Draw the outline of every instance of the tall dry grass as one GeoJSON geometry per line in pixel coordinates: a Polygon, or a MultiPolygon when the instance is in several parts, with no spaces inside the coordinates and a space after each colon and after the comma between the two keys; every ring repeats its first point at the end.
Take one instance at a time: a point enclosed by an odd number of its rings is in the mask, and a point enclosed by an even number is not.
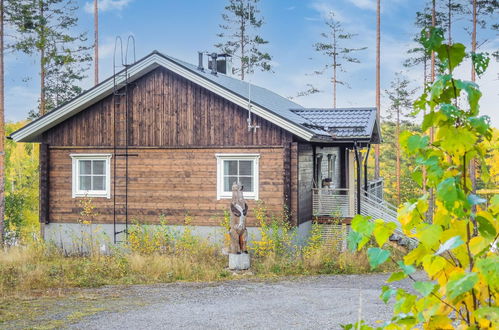
{"type": "MultiPolygon", "coordinates": [[[[184,231],[175,232],[165,224],[158,226],[145,226],[135,225],[130,228],[129,241],[127,245],[114,248],[111,253],[103,254],[94,242],[90,242],[91,249],[83,253],[70,255],[50,244],[40,241],[34,241],[0,251],[0,296],[5,296],[50,288],[93,287],[118,284],[146,284],[179,281],[213,281],[234,278],[234,274],[227,269],[228,264],[227,256],[222,253],[226,241],[216,244],[195,236],[187,218],[184,231]]],[[[306,246],[297,245],[295,240],[296,236],[286,222],[278,218],[268,217],[263,209],[256,210],[259,218],[261,235],[258,240],[251,242],[252,265],[251,272],[256,277],[269,277],[293,275],[339,274],[365,273],[371,272],[365,251],[353,252],[343,251],[337,242],[328,242],[323,239],[320,225],[313,225],[311,236],[306,246]]]]}

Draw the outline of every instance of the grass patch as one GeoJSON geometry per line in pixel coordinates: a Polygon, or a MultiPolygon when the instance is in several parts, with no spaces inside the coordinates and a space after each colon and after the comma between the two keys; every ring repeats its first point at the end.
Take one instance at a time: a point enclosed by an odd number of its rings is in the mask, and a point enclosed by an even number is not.
{"type": "MultiPolygon", "coordinates": [[[[91,230],[81,230],[92,234],[82,238],[78,242],[85,242],[89,248],[71,256],[52,245],[39,241],[32,242],[0,251],[0,297],[19,296],[56,288],[93,288],[105,285],[121,285],[166,283],[180,281],[217,281],[238,278],[227,269],[228,263],[227,256],[222,253],[223,247],[228,245],[227,237],[218,244],[204,240],[192,234],[190,219],[186,218],[185,230],[175,231],[165,224],[154,226],[135,225],[130,227],[128,244],[114,249],[110,253],[102,254],[91,230]]],[[[344,251],[337,242],[323,241],[321,225],[314,224],[308,244],[304,246],[296,245],[296,233],[283,218],[269,217],[262,205],[254,210],[260,223],[260,238],[251,242],[251,277],[268,278],[281,276],[335,274],[359,274],[371,272],[365,250],[354,252],[344,251]]],[[[225,232],[227,219],[223,218],[221,230],[225,232]]],[[[386,265],[377,271],[390,271],[386,265]]],[[[8,314],[1,317],[8,320],[8,314]]]]}

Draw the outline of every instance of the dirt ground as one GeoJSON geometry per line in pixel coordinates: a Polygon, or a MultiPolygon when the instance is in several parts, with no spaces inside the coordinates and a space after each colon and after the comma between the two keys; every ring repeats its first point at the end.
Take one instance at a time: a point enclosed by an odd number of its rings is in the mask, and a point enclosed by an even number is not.
{"type": "MultiPolygon", "coordinates": [[[[372,275],[345,275],[298,277],[272,280],[249,280],[245,279],[212,283],[180,283],[156,285],[112,286],[95,289],[82,289],[63,293],[50,297],[23,299],[11,299],[2,301],[0,306],[0,328],[12,329],[27,328],[43,329],[58,328],[92,329],[340,329],[341,324],[354,322],[360,317],[373,325],[380,324],[381,320],[388,320],[391,315],[391,306],[383,303],[379,298],[381,288],[388,275],[384,274],[372,275]]],[[[408,288],[412,285],[407,281],[401,281],[395,286],[408,288]]]]}

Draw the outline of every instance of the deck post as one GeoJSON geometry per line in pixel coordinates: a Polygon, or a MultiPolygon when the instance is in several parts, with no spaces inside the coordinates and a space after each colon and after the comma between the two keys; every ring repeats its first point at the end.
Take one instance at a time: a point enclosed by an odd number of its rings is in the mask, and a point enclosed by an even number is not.
{"type": "Polygon", "coordinates": [[[354,217],[355,213],[355,191],[354,184],[355,186],[354,169],[354,151],[349,149],[348,152],[348,157],[346,165],[348,166],[348,185],[349,207],[350,211],[348,215],[354,217]]]}
{"type": "Polygon", "coordinates": [[[357,205],[357,211],[356,215],[361,213],[361,164],[362,162],[360,152],[358,148],[357,140],[356,142],[355,140],[354,145],[355,156],[357,168],[357,180],[356,184],[357,194],[357,201],[356,199],[357,205]]]}
{"type": "Polygon", "coordinates": [[[371,148],[371,144],[368,144],[368,147],[366,155],[364,161],[364,190],[366,191],[366,195],[368,191],[368,159],[371,148]]]}

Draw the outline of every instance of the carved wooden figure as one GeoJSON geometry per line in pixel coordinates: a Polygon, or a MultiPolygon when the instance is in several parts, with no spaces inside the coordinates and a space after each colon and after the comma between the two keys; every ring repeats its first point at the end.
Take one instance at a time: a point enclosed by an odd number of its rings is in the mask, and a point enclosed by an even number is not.
{"type": "Polygon", "coordinates": [[[231,242],[229,252],[234,254],[247,253],[247,240],[246,217],[248,209],[248,205],[244,199],[242,189],[243,191],[243,187],[239,182],[234,182],[232,186],[231,216],[230,219],[230,228],[229,235],[230,233],[231,242]]]}

